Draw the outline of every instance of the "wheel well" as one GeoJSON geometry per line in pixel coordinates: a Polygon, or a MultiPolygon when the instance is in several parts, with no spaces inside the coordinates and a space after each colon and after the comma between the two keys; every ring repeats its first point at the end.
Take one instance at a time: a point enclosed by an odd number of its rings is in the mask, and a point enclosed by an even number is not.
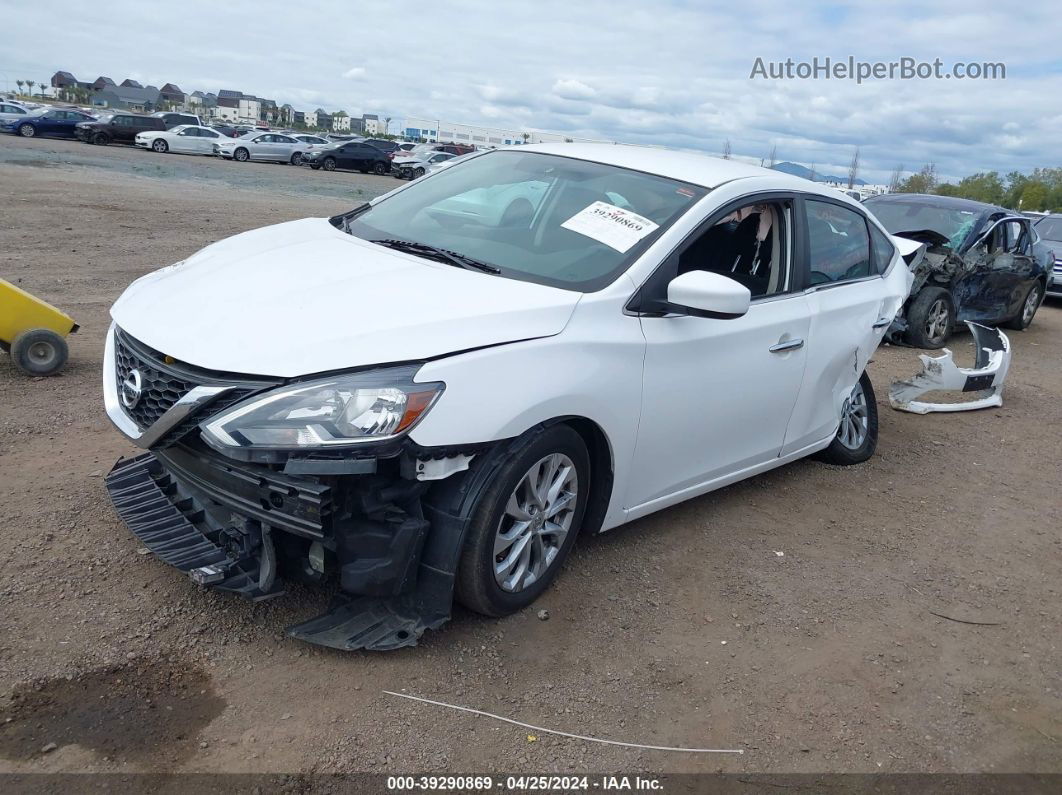
{"type": "Polygon", "coordinates": [[[605,517],[611,498],[614,479],[614,467],[612,451],[607,436],[597,423],[585,417],[574,416],[558,418],[545,424],[549,425],[562,423],[571,427],[579,434],[587,448],[591,464],[590,496],[584,516],[581,532],[591,535],[598,532],[605,517]]]}

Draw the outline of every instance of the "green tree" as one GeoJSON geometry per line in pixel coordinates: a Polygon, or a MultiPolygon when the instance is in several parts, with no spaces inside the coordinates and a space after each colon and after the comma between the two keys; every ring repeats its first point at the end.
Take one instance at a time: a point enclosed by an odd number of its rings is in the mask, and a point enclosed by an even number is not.
{"type": "Polygon", "coordinates": [[[33,95],[33,89],[36,84],[35,80],[26,80],[25,83],[28,89],[29,96],[32,97],[33,95]]]}
{"type": "Polygon", "coordinates": [[[896,192],[909,193],[933,193],[937,185],[937,179],[934,163],[927,163],[915,174],[900,182],[896,192]]]}
{"type": "Polygon", "coordinates": [[[1018,209],[1041,211],[1048,208],[1049,190],[1045,183],[1038,181],[1030,181],[1025,186],[1021,194],[1018,209]]]}
{"type": "Polygon", "coordinates": [[[962,178],[957,187],[959,196],[977,201],[993,204],[1000,204],[1004,199],[1005,190],[1002,182],[997,172],[981,172],[962,178]]]}
{"type": "Polygon", "coordinates": [[[18,87],[18,92],[21,96],[22,90],[25,84],[23,80],[19,79],[15,81],[18,87]]]}

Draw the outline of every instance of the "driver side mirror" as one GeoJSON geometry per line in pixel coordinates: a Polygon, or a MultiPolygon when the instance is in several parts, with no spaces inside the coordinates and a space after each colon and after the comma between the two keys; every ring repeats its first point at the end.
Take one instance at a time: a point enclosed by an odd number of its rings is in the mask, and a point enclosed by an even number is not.
{"type": "Polygon", "coordinates": [[[667,290],[667,302],[688,315],[716,319],[734,319],[745,315],[750,308],[751,294],[749,289],[732,279],[713,272],[694,270],[680,275],[669,282],[667,290]]]}

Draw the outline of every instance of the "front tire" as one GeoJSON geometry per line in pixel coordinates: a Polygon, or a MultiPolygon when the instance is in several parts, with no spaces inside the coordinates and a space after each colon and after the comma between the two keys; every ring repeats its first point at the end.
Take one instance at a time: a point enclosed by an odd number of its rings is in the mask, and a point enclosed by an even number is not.
{"type": "Polygon", "coordinates": [[[1006,321],[1002,325],[1007,328],[1017,330],[1024,330],[1030,326],[1043,299],[1044,293],[1043,286],[1036,282],[1030,288],[1021,304],[1021,308],[1016,316],[1006,321]]]}
{"type": "Polygon", "coordinates": [[[336,168],[336,160],[331,157],[327,157],[323,162],[323,168],[327,171],[334,171],[336,168]]]}
{"type": "Polygon", "coordinates": [[[24,137],[30,138],[36,136],[36,129],[30,124],[23,124],[18,128],[19,136],[24,137]]]}
{"type": "Polygon", "coordinates": [[[15,366],[24,373],[33,376],[47,376],[58,372],[66,363],[68,356],[68,347],[64,338],[55,332],[47,329],[33,329],[21,333],[12,341],[10,353],[15,366]]]}
{"type": "Polygon", "coordinates": [[[155,139],[152,144],[152,150],[157,153],[166,153],[168,150],[168,145],[166,141],[162,139],[155,139]]]}
{"type": "Polygon", "coordinates": [[[290,164],[294,166],[300,166],[302,163],[302,153],[296,152],[291,155],[290,164]]]}
{"type": "Polygon", "coordinates": [[[109,144],[110,140],[109,136],[101,132],[94,135],[92,139],[92,143],[96,145],[105,146],[109,144]]]}
{"type": "Polygon", "coordinates": [[[590,464],[587,448],[578,433],[566,425],[556,425],[517,441],[474,507],[457,574],[456,597],[461,604],[481,614],[498,617],[521,610],[534,602],[556,577],[578,535],[589,496],[590,464]]]}
{"type": "Polygon", "coordinates": [[[239,162],[246,162],[249,158],[249,153],[247,149],[241,147],[236,149],[233,155],[234,159],[239,162]]]}
{"type": "Polygon", "coordinates": [[[953,330],[955,321],[955,310],[953,300],[948,290],[938,287],[924,287],[913,300],[907,312],[908,329],[905,334],[906,341],[913,346],[925,349],[939,349],[945,345],[953,330]]]}
{"type": "Polygon", "coordinates": [[[385,174],[388,169],[383,163],[377,162],[373,168],[374,174],[381,176],[385,174]]]}
{"type": "Polygon", "coordinates": [[[424,168],[419,167],[414,169],[412,173],[412,179],[417,179],[424,176],[426,172],[424,168]]]}
{"type": "Polygon", "coordinates": [[[862,463],[872,457],[875,451],[878,437],[878,415],[875,394],[868,374],[865,370],[859,380],[843,404],[841,420],[837,433],[829,446],[815,455],[818,460],[833,465],[848,466],[862,463]]]}

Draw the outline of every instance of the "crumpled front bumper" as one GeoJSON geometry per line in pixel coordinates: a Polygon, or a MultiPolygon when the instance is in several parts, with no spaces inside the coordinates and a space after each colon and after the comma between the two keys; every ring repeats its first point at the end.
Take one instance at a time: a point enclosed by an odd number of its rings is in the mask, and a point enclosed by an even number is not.
{"type": "Polygon", "coordinates": [[[935,412],[952,412],[972,410],[1002,405],[1002,389],[1011,359],[1011,349],[1008,337],[998,329],[967,321],[976,347],[975,364],[973,368],[961,368],[954,363],[951,351],[945,347],[942,357],[919,356],[924,370],[910,379],[894,382],[889,391],[889,403],[894,409],[920,414],[935,412]],[[918,397],[929,391],[948,391],[973,392],[990,391],[988,395],[975,400],[953,403],[935,403],[919,401],[918,397]]]}
{"type": "Polygon", "coordinates": [[[438,628],[450,618],[456,558],[448,550],[425,545],[430,524],[419,500],[424,484],[375,476],[294,477],[272,469],[223,460],[207,450],[182,445],[118,461],[105,480],[115,509],[139,540],[162,561],[182,571],[199,584],[259,600],[281,595],[287,578],[319,583],[324,560],[338,579],[338,590],[326,613],[287,629],[291,637],[342,649],[386,650],[415,644],[424,630],[438,628]]]}

